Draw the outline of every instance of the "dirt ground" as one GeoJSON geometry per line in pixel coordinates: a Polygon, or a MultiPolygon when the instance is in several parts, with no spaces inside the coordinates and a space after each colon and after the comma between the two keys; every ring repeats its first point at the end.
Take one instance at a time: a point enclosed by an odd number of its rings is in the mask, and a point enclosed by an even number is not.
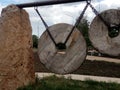
{"type": "MultiPolygon", "coordinates": [[[[77,74],[86,75],[101,76],[112,77],[116,77],[120,78],[120,63],[116,63],[103,61],[99,61],[93,60],[94,61],[89,60],[85,60],[84,63],[75,71],[71,73],[73,74],[77,74]]],[[[38,72],[51,72],[49,71],[48,71],[40,61],[36,51],[34,51],[34,55],[35,65],[35,71],[38,72]]]]}

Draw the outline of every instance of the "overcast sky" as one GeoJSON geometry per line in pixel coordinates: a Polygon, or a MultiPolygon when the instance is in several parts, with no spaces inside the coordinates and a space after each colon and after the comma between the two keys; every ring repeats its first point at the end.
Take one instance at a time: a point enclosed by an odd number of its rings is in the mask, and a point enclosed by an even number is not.
{"type": "MultiPolygon", "coordinates": [[[[77,18],[80,14],[86,4],[85,2],[80,2],[78,3],[77,1],[77,3],[57,5],[47,6],[38,7],[39,10],[41,14],[49,26],[50,26],[57,23],[68,23],[73,25],[75,22],[77,18]]],[[[32,32],[38,36],[40,36],[45,30],[44,26],[41,21],[37,14],[34,10],[34,8],[26,8],[26,9],[29,14],[32,27],[32,32]]],[[[120,6],[120,0],[92,0],[92,5],[100,12],[101,12],[108,9],[118,9],[120,6]]],[[[3,8],[10,4],[17,4],[24,3],[35,2],[36,0],[0,0],[0,13],[2,9],[3,8]]],[[[88,8],[84,16],[89,20],[87,21],[92,21],[92,20],[95,16],[91,9],[89,8],[88,8]]],[[[39,1],[46,1],[44,0],[37,0],[39,1]]]]}

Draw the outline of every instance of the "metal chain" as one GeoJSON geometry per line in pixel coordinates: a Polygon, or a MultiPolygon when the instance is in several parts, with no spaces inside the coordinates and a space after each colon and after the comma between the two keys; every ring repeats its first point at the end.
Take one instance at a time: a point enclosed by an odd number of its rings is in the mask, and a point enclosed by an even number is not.
{"type": "Polygon", "coordinates": [[[45,27],[47,32],[48,32],[48,34],[55,45],[56,47],[57,45],[57,44],[54,39],[52,35],[49,30],[49,28],[47,24],[44,20],[40,13],[39,12],[37,8],[34,8],[37,13],[42,21],[45,27]]]}
{"type": "MultiPolygon", "coordinates": [[[[119,35],[120,29],[120,24],[111,24],[105,21],[103,18],[98,12],[91,4],[90,2],[89,4],[94,13],[97,15],[107,28],[108,30],[108,35],[112,38],[117,37],[119,35]]],[[[88,3],[88,2],[87,1],[87,3],[88,3]]]]}
{"type": "MultiPolygon", "coordinates": [[[[85,7],[82,12],[78,18],[76,22],[72,28],[70,32],[65,40],[66,41],[62,44],[66,45],[66,44],[74,30],[77,26],[78,24],[79,26],[79,22],[80,24],[82,17],[83,19],[84,14],[88,7],[89,5],[93,11],[97,16],[98,14],[98,17],[102,20],[100,21],[104,21],[102,22],[108,27],[106,28],[110,28],[110,26],[102,17],[94,7],[92,6],[91,1],[92,0],[86,0],[87,3],[85,7]]],[[[54,39],[49,30],[49,28],[47,24],[42,17],[37,8],[35,8],[35,10],[40,17],[40,18],[42,21],[45,27],[47,32],[48,32],[48,34],[55,45],[56,47],[57,45],[57,44],[54,39]]]]}
{"type": "Polygon", "coordinates": [[[75,24],[72,28],[65,41],[64,44],[66,44],[70,37],[72,33],[76,27],[81,21],[82,17],[83,19],[84,14],[88,7],[89,3],[88,2],[80,15],[77,20],[75,24]]]}
{"type": "Polygon", "coordinates": [[[87,2],[91,8],[92,10],[95,14],[96,15],[99,17],[102,22],[106,25],[109,30],[110,26],[103,18],[99,13],[92,5],[91,3],[87,2]]]}

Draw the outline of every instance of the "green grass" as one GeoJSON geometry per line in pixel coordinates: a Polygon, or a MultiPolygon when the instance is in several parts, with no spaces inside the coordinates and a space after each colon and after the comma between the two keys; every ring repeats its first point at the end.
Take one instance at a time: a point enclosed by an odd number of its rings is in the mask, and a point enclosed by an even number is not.
{"type": "Polygon", "coordinates": [[[30,84],[26,86],[16,89],[19,90],[120,90],[120,84],[115,83],[111,83],[99,82],[90,80],[82,81],[73,80],[69,78],[70,79],[66,79],[63,77],[49,76],[51,77],[47,77],[40,80],[37,78],[36,77],[36,82],[34,84],[30,84]]]}

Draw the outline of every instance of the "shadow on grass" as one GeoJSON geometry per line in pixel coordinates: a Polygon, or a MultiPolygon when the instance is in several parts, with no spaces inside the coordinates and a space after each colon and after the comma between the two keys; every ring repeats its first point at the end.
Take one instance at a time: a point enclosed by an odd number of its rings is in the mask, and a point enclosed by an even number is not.
{"type": "Polygon", "coordinates": [[[40,79],[36,78],[36,82],[33,84],[29,84],[29,85],[18,88],[17,90],[120,90],[120,84],[114,83],[99,82],[90,80],[83,81],[73,80],[69,78],[70,79],[66,79],[63,77],[58,77],[54,75],[55,76],[46,77],[42,79],[40,79]]]}

